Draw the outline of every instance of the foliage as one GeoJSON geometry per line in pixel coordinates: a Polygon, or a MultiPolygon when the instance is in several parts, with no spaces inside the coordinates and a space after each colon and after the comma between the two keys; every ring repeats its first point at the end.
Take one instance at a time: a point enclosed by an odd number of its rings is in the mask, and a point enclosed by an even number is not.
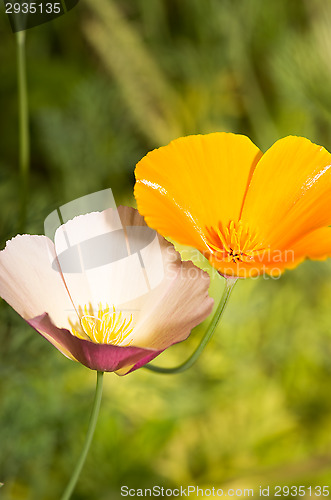
{"type": "MultiPolygon", "coordinates": [[[[26,232],[43,233],[43,220],[55,207],[88,193],[111,186],[117,202],[132,203],[133,165],[149,150],[179,135],[224,130],[247,134],[264,150],[285,134],[303,135],[331,149],[331,65],[331,6],[323,0],[292,2],[284,0],[135,0],[87,0],[61,18],[27,32],[27,52],[32,144],[32,159],[26,232]]],[[[196,366],[185,374],[166,377],[142,370],[123,378],[107,374],[104,400],[93,446],[75,495],[76,500],[120,498],[120,487],[123,483],[135,488],[187,485],[245,488],[281,484],[326,485],[330,483],[331,406],[329,394],[331,371],[331,322],[329,300],[331,293],[331,268],[329,262],[306,263],[277,280],[239,281],[221,326],[196,366]]],[[[0,464],[1,500],[58,499],[81,447],[93,395],[95,374],[66,359],[24,324],[6,304],[1,301],[0,398],[0,464]]],[[[0,77],[1,134],[0,182],[0,245],[17,232],[19,201],[17,154],[17,114],[15,41],[5,16],[1,14],[0,77]]],[[[203,325],[196,330],[190,340],[164,354],[159,362],[170,366],[188,356],[203,331],[203,325]]],[[[213,274],[212,294],[220,297],[222,280],[213,274]]]]}

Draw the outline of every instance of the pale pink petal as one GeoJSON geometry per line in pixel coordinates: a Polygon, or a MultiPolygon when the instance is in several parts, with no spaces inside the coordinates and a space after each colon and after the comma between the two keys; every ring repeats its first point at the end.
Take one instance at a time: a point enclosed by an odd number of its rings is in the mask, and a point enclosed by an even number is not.
{"type": "Polygon", "coordinates": [[[208,274],[195,266],[190,262],[181,262],[178,253],[168,247],[169,260],[166,266],[166,276],[162,284],[155,290],[151,292],[143,305],[139,320],[134,331],[134,345],[145,346],[156,349],[164,349],[187,338],[193,328],[203,321],[212,311],[214,300],[207,294],[210,281],[208,274]]]}
{"type": "Polygon", "coordinates": [[[60,327],[69,327],[68,318],[73,312],[73,306],[65,287],[58,267],[53,243],[44,236],[19,235],[7,242],[6,248],[0,252],[0,296],[26,320],[30,319],[47,311],[52,318],[54,324],[60,327]]]}
{"type": "MultiPolygon", "coordinates": [[[[200,323],[211,313],[214,300],[208,296],[208,289],[210,282],[209,275],[189,262],[182,262],[179,253],[175,251],[173,245],[157,234],[159,246],[158,251],[152,248],[146,251],[145,258],[146,266],[150,271],[150,275],[159,271],[161,265],[164,273],[163,278],[159,285],[150,289],[149,293],[141,297],[131,304],[132,312],[136,314],[136,325],[130,337],[134,346],[158,349],[164,349],[187,338],[193,328],[200,323]],[[161,263],[158,255],[161,254],[161,263]]],[[[120,215],[123,226],[127,227],[140,225],[145,226],[144,220],[137,210],[124,207],[120,207],[120,215]]],[[[125,309],[130,311],[130,305],[126,304],[125,309]]]]}

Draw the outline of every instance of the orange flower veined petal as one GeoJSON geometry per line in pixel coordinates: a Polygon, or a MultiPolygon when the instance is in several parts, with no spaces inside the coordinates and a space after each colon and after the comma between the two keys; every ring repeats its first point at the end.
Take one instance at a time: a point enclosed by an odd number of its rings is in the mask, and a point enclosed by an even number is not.
{"type": "Polygon", "coordinates": [[[206,226],[217,224],[220,219],[228,222],[239,217],[248,184],[255,166],[262,153],[247,137],[228,133],[213,133],[213,134],[184,137],[173,141],[167,146],[155,150],[149,153],[137,164],[135,194],[139,209],[149,225],[163,234],[181,243],[196,247],[201,250],[209,249],[204,234],[206,226]]]}
{"type": "Polygon", "coordinates": [[[331,257],[331,227],[324,227],[313,231],[307,234],[293,245],[293,249],[296,259],[304,258],[307,254],[311,259],[318,260],[324,260],[329,257],[331,257]]]}
{"type": "Polygon", "coordinates": [[[291,136],[278,141],[265,153],[254,171],[244,204],[242,215],[242,219],[248,223],[252,229],[257,230],[264,238],[265,243],[276,249],[284,249],[311,231],[323,226],[331,224],[331,155],[323,147],[315,145],[305,138],[291,136]]]}

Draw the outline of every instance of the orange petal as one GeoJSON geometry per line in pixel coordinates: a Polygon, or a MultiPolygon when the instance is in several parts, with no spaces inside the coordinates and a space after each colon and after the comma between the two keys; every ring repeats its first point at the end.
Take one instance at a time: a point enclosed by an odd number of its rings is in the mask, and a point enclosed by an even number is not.
{"type": "Polygon", "coordinates": [[[284,249],[292,245],[306,234],[320,227],[331,224],[331,155],[323,147],[315,145],[305,138],[297,137],[287,137],[276,142],[263,156],[256,167],[249,186],[242,213],[242,220],[248,223],[251,229],[257,231],[264,238],[264,242],[273,248],[284,249]]]}
{"type": "Polygon", "coordinates": [[[313,260],[324,260],[329,257],[331,257],[331,227],[324,227],[311,232],[296,242],[293,246],[293,250],[296,260],[307,257],[313,260]]]}
{"type": "Polygon", "coordinates": [[[271,258],[265,258],[263,262],[264,270],[265,273],[276,276],[278,275],[287,269],[293,269],[306,259],[317,260],[325,260],[329,257],[331,257],[331,227],[323,227],[309,233],[294,243],[292,246],[285,250],[281,251],[277,251],[277,250],[270,252],[271,258]]]}
{"type": "Polygon", "coordinates": [[[172,238],[179,242],[204,250],[208,248],[204,235],[206,226],[217,225],[221,219],[226,225],[230,220],[238,220],[248,184],[256,164],[262,154],[259,150],[247,137],[228,133],[212,133],[214,134],[190,136],[174,140],[168,145],[150,152],[137,164],[135,194],[139,210],[149,225],[164,235],[172,238]]]}

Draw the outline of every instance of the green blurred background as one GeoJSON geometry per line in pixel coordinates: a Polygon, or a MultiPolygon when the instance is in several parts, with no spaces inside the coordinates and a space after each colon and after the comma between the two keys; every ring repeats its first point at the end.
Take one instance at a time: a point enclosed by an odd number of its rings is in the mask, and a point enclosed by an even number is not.
{"type": "MultiPolygon", "coordinates": [[[[58,206],[89,193],[111,186],[117,203],[133,204],[134,165],[147,151],[181,135],[225,130],[248,135],[263,151],[285,134],[303,135],[331,150],[331,3],[324,0],[81,0],[77,7],[64,16],[27,32],[27,51],[31,138],[31,169],[26,232],[43,234],[43,219],[58,206]]],[[[193,484],[203,487],[254,488],[257,496],[259,485],[331,485],[331,466],[331,267],[330,262],[307,262],[279,279],[240,281],[235,290],[221,325],[196,366],[185,374],[169,376],[157,375],[142,369],[123,378],[107,373],[100,417],[93,445],[73,498],[77,500],[104,500],[120,498],[120,485],[143,489],[157,485],[171,488],[193,484]]],[[[1,500],[58,500],[81,449],[93,398],[95,373],[65,358],[32,330],[2,301],[0,305],[0,481],[6,484],[0,491],[1,500]]],[[[18,232],[20,204],[18,156],[16,45],[2,4],[0,11],[0,202],[0,245],[18,232]]],[[[205,326],[196,329],[188,341],[167,351],[157,361],[168,366],[181,362],[194,348],[205,326]]],[[[222,291],[223,281],[212,272],[211,294],[217,299],[222,291]]]]}

